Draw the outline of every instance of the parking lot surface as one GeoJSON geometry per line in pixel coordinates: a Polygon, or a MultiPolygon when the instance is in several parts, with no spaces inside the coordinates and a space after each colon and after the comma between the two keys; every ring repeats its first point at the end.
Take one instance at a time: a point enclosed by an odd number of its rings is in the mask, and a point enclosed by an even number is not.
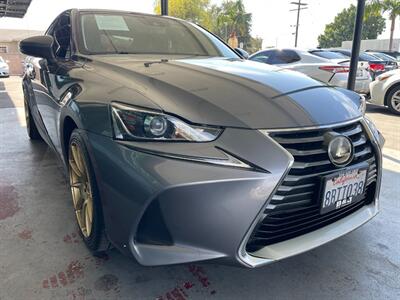
{"type": "Polygon", "coordinates": [[[258,269],[248,269],[205,263],[159,267],[145,267],[113,250],[104,258],[93,258],[78,237],[70,195],[60,166],[53,152],[43,143],[30,141],[26,134],[21,86],[21,78],[12,77],[0,81],[0,299],[173,299],[177,300],[190,299],[400,299],[400,118],[382,107],[368,107],[368,114],[375,122],[385,137],[383,185],[381,191],[381,212],[376,218],[348,235],[307,253],[258,269]]]}

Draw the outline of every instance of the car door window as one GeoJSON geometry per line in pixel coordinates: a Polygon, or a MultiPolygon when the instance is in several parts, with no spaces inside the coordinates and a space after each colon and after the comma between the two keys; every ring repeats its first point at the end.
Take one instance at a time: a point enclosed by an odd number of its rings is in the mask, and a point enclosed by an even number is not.
{"type": "Polygon", "coordinates": [[[268,63],[273,64],[288,64],[300,61],[301,58],[300,57],[295,51],[291,50],[276,50],[274,54],[269,60],[268,63]]]}
{"type": "Polygon", "coordinates": [[[250,60],[251,60],[264,63],[269,63],[268,61],[273,53],[273,51],[269,50],[270,51],[265,51],[258,53],[250,58],[250,60]]]}

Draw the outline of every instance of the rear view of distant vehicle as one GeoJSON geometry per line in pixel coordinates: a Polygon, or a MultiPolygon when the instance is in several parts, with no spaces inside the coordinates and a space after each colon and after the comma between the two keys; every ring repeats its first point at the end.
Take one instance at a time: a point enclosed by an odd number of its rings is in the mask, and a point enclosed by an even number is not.
{"type": "Polygon", "coordinates": [[[377,77],[375,81],[371,83],[370,87],[371,91],[371,98],[369,101],[374,104],[387,106],[393,113],[400,115],[400,70],[394,70],[385,73],[377,77]]]}
{"type": "MultiPolygon", "coordinates": [[[[250,60],[256,61],[269,64],[276,65],[282,68],[294,70],[305,74],[315,79],[332,85],[346,88],[348,79],[349,66],[345,64],[340,63],[349,59],[343,58],[336,60],[331,60],[323,57],[317,56],[310,52],[297,49],[269,49],[257,52],[249,57],[250,60]]],[[[363,73],[358,71],[356,81],[356,92],[363,94],[369,94],[369,85],[371,81],[371,78],[367,72],[363,73]]]]}
{"type": "Polygon", "coordinates": [[[374,52],[372,51],[367,53],[378,58],[384,60],[391,62],[392,62],[392,66],[393,65],[397,64],[398,67],[400,65],[400,61],[396,60],[397,59],[393,57],[384,53],[380,52],[374,52]]]}
{"type": "MultiPolygon", "coordinates": [[[[361,61],[368,62],[369,66],[369,70],[373,81],[376,77],[385,72],[393,70],[398,68],[397,63],[389,60],[384,60],[365,52],[364,53],[360,53],[359,57],[359,61],[361,61]]],[[[342,54],[348,57],[349,59],[351,56],[351,51],[347,49],[331,49],[332,52],[337,52],[342,54]]]]}
{"type": "MultiPolygon", "coordinates": [[[[365,91],[360,93],[369,94],[369,84],[371,83],[372,79],[370,71],[368,62],[364,61],[359,61],[358,64],[356,76],[355,91],[365,91]]],[[[350,58],[338,52],[333,52],[328,50],[322,49],[313,49],[308,51],[309,53],[329,60],[332,62],[337,63],[344,66],[350,67],[350,58]]]]}
{"type": "Polygon", "coordinates": [[[1,57],[0,58],[0,77],[9,77],[9,67],[6,61],[1,57]]]}

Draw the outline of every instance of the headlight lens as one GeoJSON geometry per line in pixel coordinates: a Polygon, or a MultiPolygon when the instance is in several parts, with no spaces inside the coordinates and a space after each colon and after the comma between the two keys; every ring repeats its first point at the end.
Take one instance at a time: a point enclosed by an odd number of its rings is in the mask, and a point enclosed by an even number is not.
{"type": "Polygon", "coordinates": [[[149,110],[134,107],[118,103],[112,103],[112,115],[114,134],[115,139],[128,140],[148,140],[170,142],[184,141],[189,142],[209,142],[214,140],[223,132],[221,128],[198,126],[191,125],[173,116],[149,110]]]}

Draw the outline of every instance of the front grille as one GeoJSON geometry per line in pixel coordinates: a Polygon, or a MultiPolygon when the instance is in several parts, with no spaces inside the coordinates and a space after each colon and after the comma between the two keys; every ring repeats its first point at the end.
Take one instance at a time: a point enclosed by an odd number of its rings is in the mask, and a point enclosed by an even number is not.
{"type": "Polygon", "coordinates": [[[354,212],[363,206],[370,203],[374,200],[377,176],[377,167],[373,147],[361,123],[357,122],[348,125],[324,129],[310,130],[298,132],[269,133],[272,138],[293,155],[294,159],[294,164],[282,183],[278,188],[265,209],[264,216],[253,232],[246,246],[247,252],[254,252],[265,246],[290,239],[317,229],[334,222],[354,212]],[[322,181],[321,177],[341,170],[330,162],[327,151],[323,145],[325,132],[336,132],[352,139],[355,151],[354,158],[349,166],[355,165],[365,162],[369,164],[365,192],[361,197],[361,201],[323,215],[320,214],[320,193],[322,181]]]}

